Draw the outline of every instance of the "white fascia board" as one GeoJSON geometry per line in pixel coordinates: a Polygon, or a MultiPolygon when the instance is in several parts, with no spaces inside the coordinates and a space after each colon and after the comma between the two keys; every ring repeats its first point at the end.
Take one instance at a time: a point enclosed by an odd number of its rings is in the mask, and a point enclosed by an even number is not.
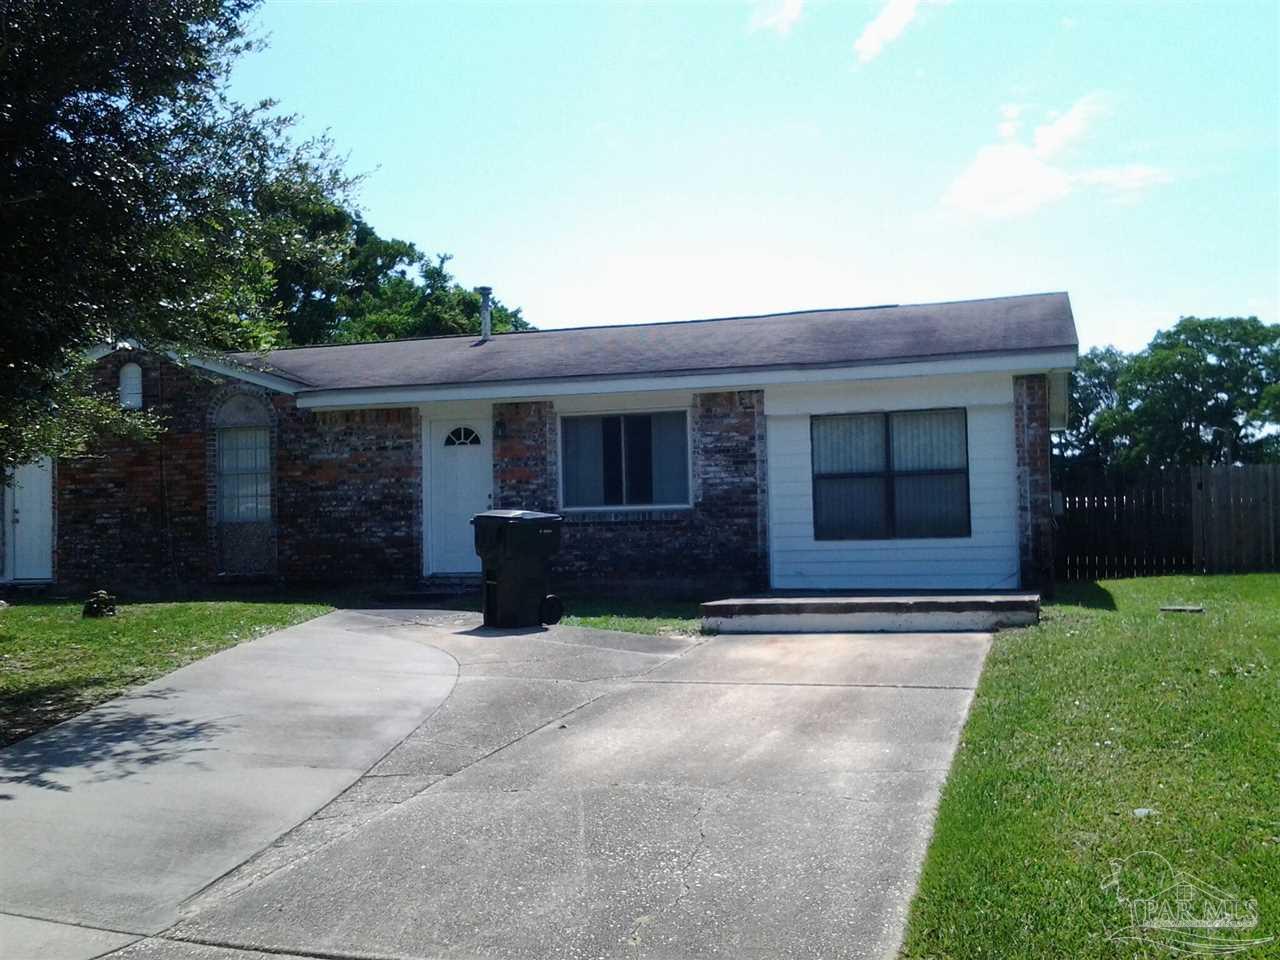
{"type": "Polygon", "coordinates": [[[1055,350],[828,368],[795,368],[717,373],[704,373],[530,381],[505,381],[492,383],[316,390],[296,387],[299,408],[328,409],[411,406],[438,401],[480,399],[512,401],[570,396],[674,390],[749,389],[773,384],[885,379],[906,377],[998,372],[1017,375],[1073,369],[1078,355],[1074,349],[1055,350]]]}
{"type": "Polygon", "coordinates": [[[302,384],[236,364],[212,359],[193,356],[182,356],[171,352],[167,355],[176,362],[199,368],[223,376],[236,379],[275,391],[291,395],[295,395],[305,388],[302,384]]]}
{"type": "MultiPolygon", "coordinates": [[[[302,384],[233,363],[191,355],[182,355],[174,351],[167,351],[163,354],[177,364],[192,366],[279,392],[294,395],[304,388],[302,384]]],[[[86,350],[85,355],[89,360],[95,362],[119,350],[141,350],[145,349],[132,341],[122,341],[114,345],[102,344],[86,350]]]]}

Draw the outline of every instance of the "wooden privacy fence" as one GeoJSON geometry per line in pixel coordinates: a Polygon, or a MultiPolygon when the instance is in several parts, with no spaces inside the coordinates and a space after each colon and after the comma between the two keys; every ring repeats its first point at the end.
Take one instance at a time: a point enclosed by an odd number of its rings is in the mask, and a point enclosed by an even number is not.
{"type": "Polygon", "coordinates": [[[1280,465],[1174,467],[1116,481],[1099,478],[1068,482],[1061,495],[1061,511],[1055,518],[1056,573],[1060,579],[1077,580],[1184,573],[1239,572],[1280,568],[1280,465]]]}

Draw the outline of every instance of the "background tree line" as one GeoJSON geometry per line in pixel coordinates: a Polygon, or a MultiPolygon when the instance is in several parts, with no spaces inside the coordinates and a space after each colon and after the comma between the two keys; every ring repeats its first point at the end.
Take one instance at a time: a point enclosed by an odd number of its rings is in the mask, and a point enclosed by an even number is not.
{"type": "MultiPolygon", "coordinates": [[[[0,0],[0,269],[0,474],[41,454],[76,454],[101,435],[153,436],[162,425],[146,412],[122,411],[113,396],[94,392],[85,351],[100,344],[131,341],[180,356],[312,343],[478,332],[479,298],[450,275],[448,255],[426,256],[411,242],[383,238],[360,216],[354,196],[359,178],[348,174],[327,139],[295,140],[295,118],[280,115],[272,102],[240,104],[228,92],[229,71],[238,57],[258,45],[245,30],[256,0],[0,0]]],[[[519,310],[495,304],[495,330],[527,329],[519,310]]]]}
{"type": "Polygon", "coordinates": [[[1054,469],[1061,481],[1175,465],[1280,462],[1280,324],[1263,324],[1255,317],[1204,318],[1184,317],[1168,330],[1158,332],[1144,349],[1131,355],[1112,347],[1093,348],[1083,354],[1073,375],[1069,430],[1054,437],[1054,469]]]}

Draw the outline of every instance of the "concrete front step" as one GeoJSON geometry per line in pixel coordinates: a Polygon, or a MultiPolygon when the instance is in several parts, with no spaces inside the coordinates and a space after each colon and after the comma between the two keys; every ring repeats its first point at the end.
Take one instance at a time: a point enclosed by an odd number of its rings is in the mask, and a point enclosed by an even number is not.
{"type": "Polygon", "coordinates": [[[700,605],[704,631],[724,633],[789,633],[987,631],[1007,627],[1031,625],[1039,621],[1040,596],[1034,593],[996,594],[775,596],[717,600],[700,605]]]}

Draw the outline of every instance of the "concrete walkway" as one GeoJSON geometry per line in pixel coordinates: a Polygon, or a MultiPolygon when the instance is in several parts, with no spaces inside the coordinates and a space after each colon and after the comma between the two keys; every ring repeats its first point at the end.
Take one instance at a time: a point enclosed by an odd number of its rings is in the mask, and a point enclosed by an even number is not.
{"type": "Polygon", "coordinates": [[[0,752],[0,957],[5,960],[85,958],[171,926],[183,901],[251,857],[345,790],[444,702],[456,681],[457,663],[446,652],[388,632],[386,620],[353,613],[335,613],[216,654],[0,752]]]}

